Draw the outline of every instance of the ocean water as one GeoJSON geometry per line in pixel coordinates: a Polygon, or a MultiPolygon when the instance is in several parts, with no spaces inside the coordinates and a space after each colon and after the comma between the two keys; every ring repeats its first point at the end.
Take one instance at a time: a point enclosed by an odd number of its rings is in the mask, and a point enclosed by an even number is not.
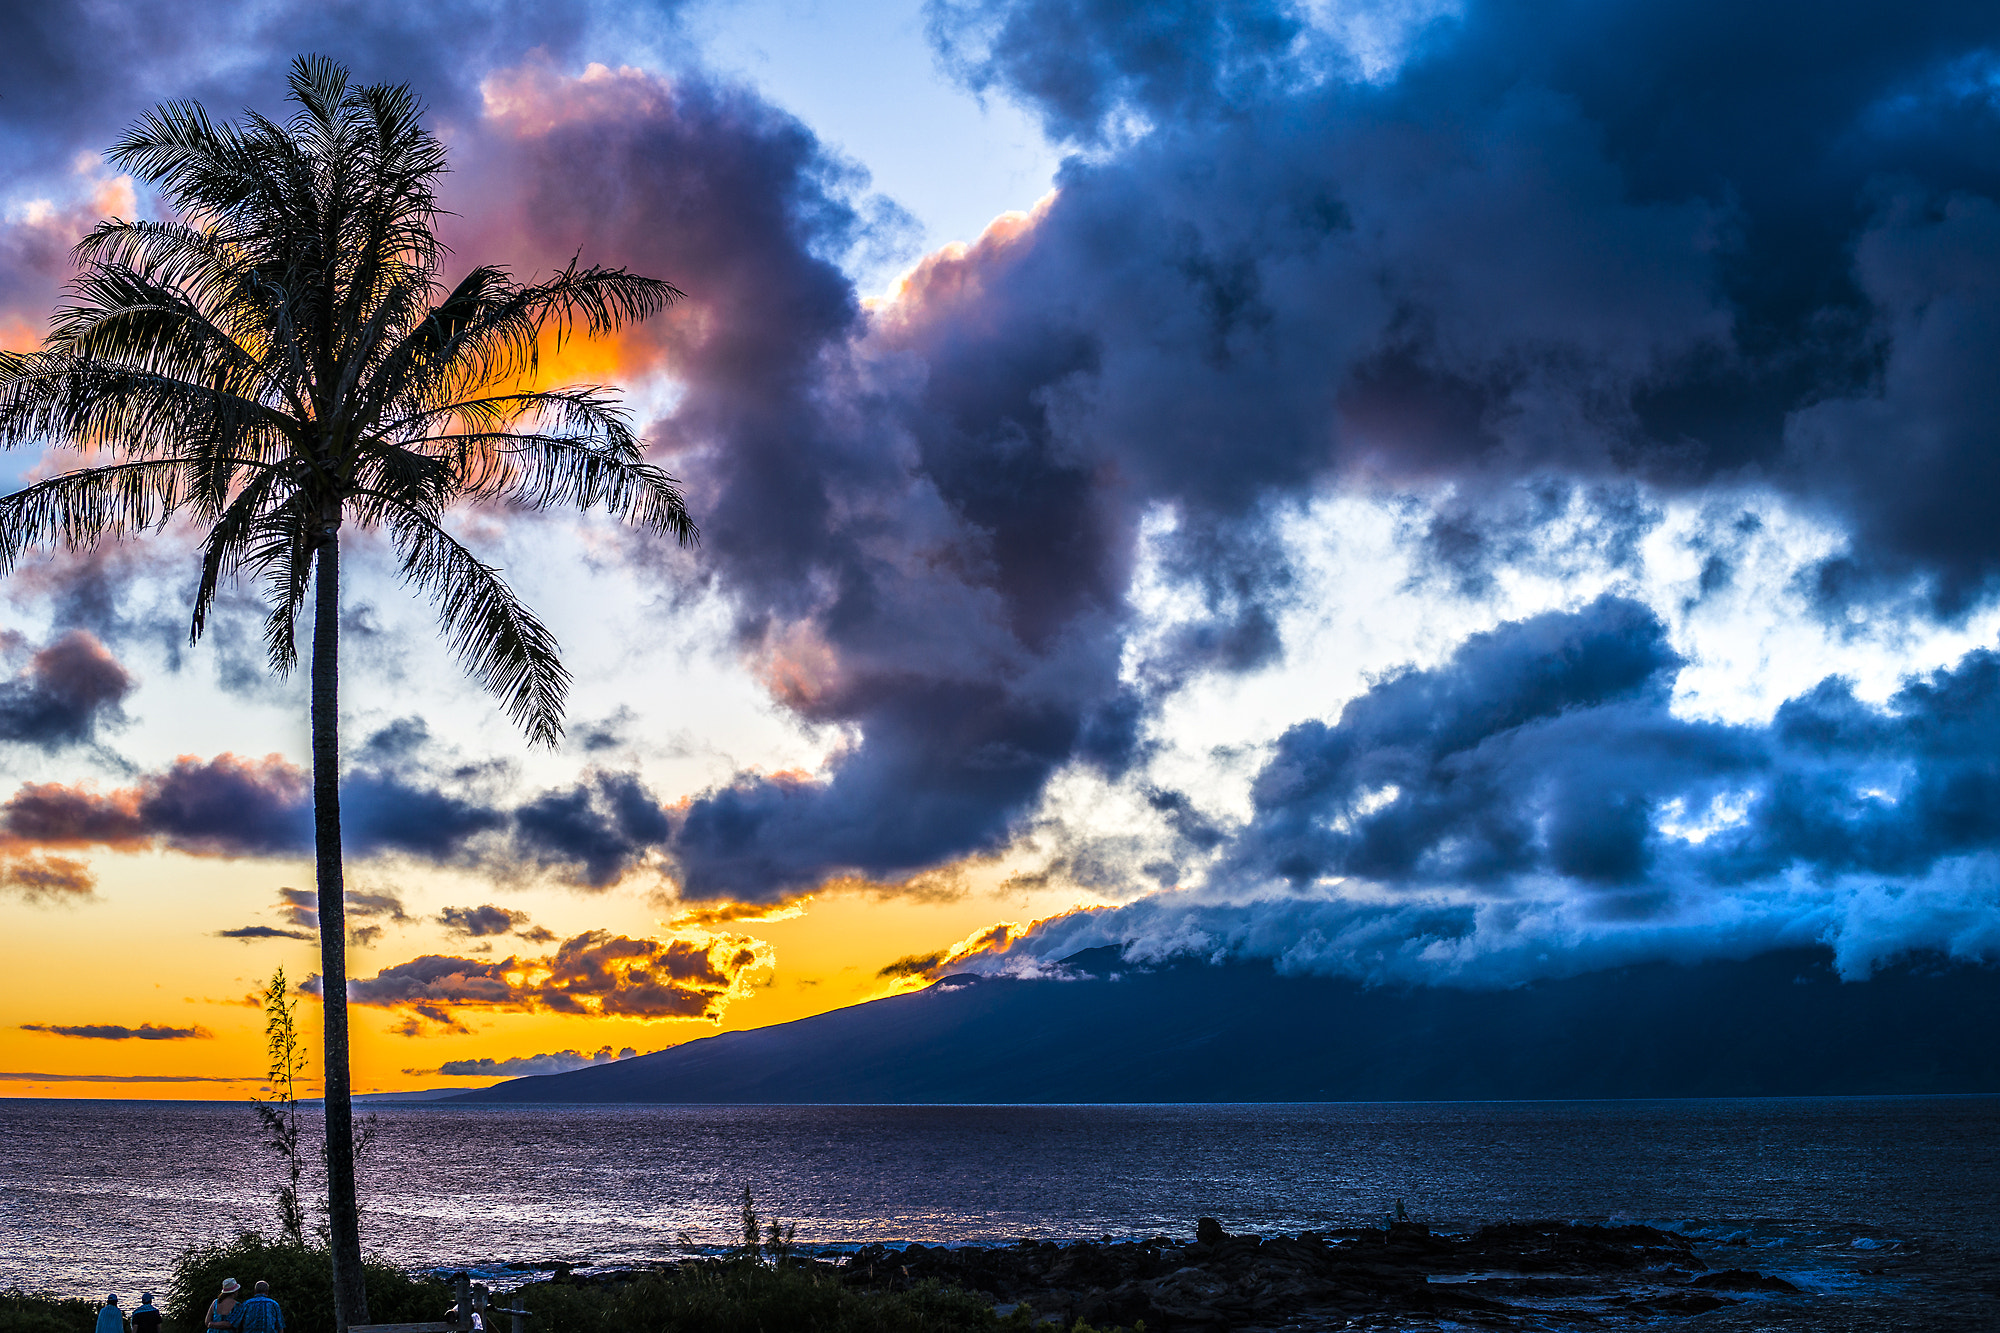
{"type": "MultiPolygon", "coordinates": [[[[1700,1328],[2000,1328],[2000,1097],[1382,1104],[886,1107],[376,1107],[377,1131],[363,1168],[364,1244],[411,1269],[557,1260],[610,1268],[731,1243],[745,1185],[766,1217],[796,1224],[801,1245],[836,1248],[871,1242],[1002,1243],[1018,1239],[1191,1234],[1194,1218],[1212,1214],[1232,1231],[1269,1233],[1365,1224],[1402,1200],[1412,1216],[1447,1231],[1507,1218],[1636,1221],[1682,1230],[1715,1246],[1710,1263],[1780,1273],[1816,1294],[1702,1317],[1700,1328]]],[[[165,1287],[178,1249],[271,1224],[272,1172],[245,1104],[0,1100],[0,1285],[83,1295],[165,1287]]]]}

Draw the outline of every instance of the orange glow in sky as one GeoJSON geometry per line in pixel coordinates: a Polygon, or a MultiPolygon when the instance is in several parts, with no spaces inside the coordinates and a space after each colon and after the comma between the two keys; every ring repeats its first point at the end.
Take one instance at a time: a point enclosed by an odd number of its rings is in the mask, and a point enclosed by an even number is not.
{"type": "MultiPolygon", "coordinates": [[[[7,979],[0,1006],[0,1095],[208,1100],[251,1095],[265,1067],[263,1023],[254,995],[279,964],[295,982],[319,972],[317,945],[310,940],[221,938],[224,927],[273,923],[277,888],[310,883],[310,863],[193,858],[171,853],[97,854],[98,902],[48,905],[0,897],[0,933],[7,941],[7,979]],[[75,1037],[37,1029],[148,1027],[200,1034],[168,1039],[75,1037]],[[175,1082],[66,1081],[21,1077],[29,1074],[223,1080],[175,1082]]],[[[879,973],[901,958],[952,951],[991,929],[996,912],[1029,920],[1073,905],[1073,893],[996,894],[998,870],[980,865],[960,898],[897,897],[852,884],[777,907],[698,905],[675,911],[628,892],[592,897],[545,887],[511,892],[438,871],[397,880],[410,919],[349,950],[350,973],[359,978],[418,954],[481,956],[434,921],[439,908],[483,894],[522,907],[561,936],[598,927],[640,938],[748,936],[767,948],[776,967],[755,969],[715,1023],[699,1019],[650,1020],[480,1008],[458,1011],[465,1032],[427,1027],[417,1036],[405,1035],[406,1012],[357,1004],[350,1008],[355,1089],[364,1092],[490,1084],[494,1078],[458,1078],[431,1073],[447,1061],[629,1046],[643,1053],[710,1035],[789,1021],[924,984],[879,973]]],[[[319,1048],[317,1003],[308,998],[299,1009],[310,1052],[319,1048]]],[[[496,940],[497,956],[537,954],[536,945],[496,940]]],[[[349,882],[364,889],[378,877],[362,869],[349,882]]]]}

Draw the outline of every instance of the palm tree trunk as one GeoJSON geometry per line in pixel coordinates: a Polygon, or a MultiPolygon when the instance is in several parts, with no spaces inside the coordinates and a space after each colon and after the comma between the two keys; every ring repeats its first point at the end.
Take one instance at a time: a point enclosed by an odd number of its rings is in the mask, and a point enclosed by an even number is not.
{"type": "Polygon", "coordinates": [[[337,1330],[368,1322],[358,1225],[348,1044],[344,888],[339,801],[339,550],[337,526],[326,533],[318,549],[311,689],[311,725],[318,908],[323,980],[325,1125],[329,1224],[337,1330]]]}

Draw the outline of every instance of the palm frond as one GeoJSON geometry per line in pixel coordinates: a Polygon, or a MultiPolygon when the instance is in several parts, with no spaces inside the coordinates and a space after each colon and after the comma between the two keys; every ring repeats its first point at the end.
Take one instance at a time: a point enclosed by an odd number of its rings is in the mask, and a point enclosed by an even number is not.
{"type": "Polygon", "coordinates": [[[301,494],[294,469],[268,467],[217,510],[205,539],[190,626],[190,643],[202,636],[222,579],[233,574],[246,563],[258,559],[250,544],[267,533],[273,506],[281,507],[301,494]]]}
{"type": "Polygon", "coordinates": [[[87,548],[105,540],[161,527],[186,501],[182,458],[148,460],[73,471],[35,484],[0,499],[0,575],[10,573],[25,550],[41,547],[87,548]]]}
{"type": "Polygon", "coordinates": [[[682,547],[698,544],[699,534],[677,479],[655,465],[630,457],[624,449],[601,447],[594,442],[569,436],[509,432],[489,437],[501,453],[501,464],[482,485],[467,487],[467,498],[499,500],[531,511],[561,505],[587,510],[597,506],[635,526],[672,536],[682,547]]]}
{"type": "Polygon", "coordinates": [[[88,357],[40,352],[16,358],[0,370],[0,444],[10,445],[44,439],[59,446],[79,448],[110,447],[131,458],[199,450],[246,465],[260,461],[293,436],[296,423],[286,414],[234,391],[148,370],[130,369],[88,357]]]}
{"type": "Polygon", "coordinates": [[[685,298],[685,293],[667,282],[634,274],[623,268],[591,267],[579,270],[576,259],[549,281],[523,289],[522,297],[561,338],[568,336],[579,321],[591,336],[604,336],[630,323],[639,322],[685,298]]]}
{"type": "Polygon", "coordinates": [[[320,544],[329,539],[319,526],[317,510],[303,493],[294,493],[283,507],[266,515],[258,528],[261,541],[246,552],[243,563],[262,574],[268,611],[264,631],[268,659],[276,675],[287,675],[297,664],[297,621],[309,592],[309,581],[320,544]]]}
{"type": "Polygon", "coordinates": [[[512,720],[525,731],[531,744],[554,745],[561,739],[565,703],[571,677],[560,661],[558,646],[549,631],[515,596],[494,568],[483,563],[435,523],[421,515],[408,514],[388,522],[403,560],[403,576],[432,599],[448,641],[470,676],[502,700],[512,720]]]}

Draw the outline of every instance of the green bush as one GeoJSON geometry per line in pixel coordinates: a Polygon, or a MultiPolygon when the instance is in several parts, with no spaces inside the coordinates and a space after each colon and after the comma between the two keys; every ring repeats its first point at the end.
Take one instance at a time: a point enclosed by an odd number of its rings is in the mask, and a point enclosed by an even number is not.
{"type": "Polygon", "coordinates": [[[88,1300],[26,1294],[17,1287],[0,1293],[0,1333],[90,1333],[94,1326],[98,1303],[88,1300]]]}
{"type": "MultiPolygon", "coordinates": [[[[239,1296],[247,1300],[257,1280],[267,1281],[285,1316],[287,1333],[335,1333],[330,1256],[325,1248],[264,1239],[256,1233],[245,1233],[230,1242],[186,1250],[177,1259],[175,1276],[162,1309],[171,1333],[201,1333],[207,1310],[225,1278],[236,1277],[243,1289],[239,1296]]],[[[387,1264],[369,1261],[365,1269],[370,1322],[384,1323],[442,1320],[455,1299],[449,1286],[437,1280],[415,1278],[387,1264]]]]}
{"type": "Polygon", "coordinates": [[[524,1287],[511,1299],[530,1312],[528,1333],[967,1333],[1028,1328],[1028,1311],[1000,1319],[985,1299],[959,1289],[927,1283],[899,1293],[867,1292],[846,1288],[832,1275],[809,1265],[770,1266],[737,1260],[685,1266],[677,1271],[649,1274],[629,1283],[610,1285],[545,1282],[524,1287]]]}
{"type": "MultiPolygon", "coordinates": [[[[518,1306],[531,1312],[526,1333],[1026,1333],[1035,1326],[1033,1312],[1024,1306],[1003,1318],[979,1295],[930,1281],[897,1293],[851,1289],[820,1264],[781,1259],[775,1265],[743,1250],[730,1259],[695,1263],[622,1282],[545,1281],[494,1298],[494,1306],[518,1306]]],[[[331,1273],[328,1251],[245,1234],[231,1242],[183,1251],[163,1309],[170,1333],[200,1333],[206,1310],[226,1277],[236,1277],[247,1295],[257,1280],[268,1281],[286,1316],[287,1333],[334,1333],[331,1273]]],[[[366,1274],[371,1323],[441,1321],[456,1297],[442,1280],[414,1278],[386,1264],[369,1263],[366,1274]]],[[[95,1307],[91,1302],[11,1295],[0,1297],[0,1333],[90,1333],[95,1307]]],[[[493,1314],[487,1324],[496,1333],[509,1329],[508,1316],[493,1314]]]]}

